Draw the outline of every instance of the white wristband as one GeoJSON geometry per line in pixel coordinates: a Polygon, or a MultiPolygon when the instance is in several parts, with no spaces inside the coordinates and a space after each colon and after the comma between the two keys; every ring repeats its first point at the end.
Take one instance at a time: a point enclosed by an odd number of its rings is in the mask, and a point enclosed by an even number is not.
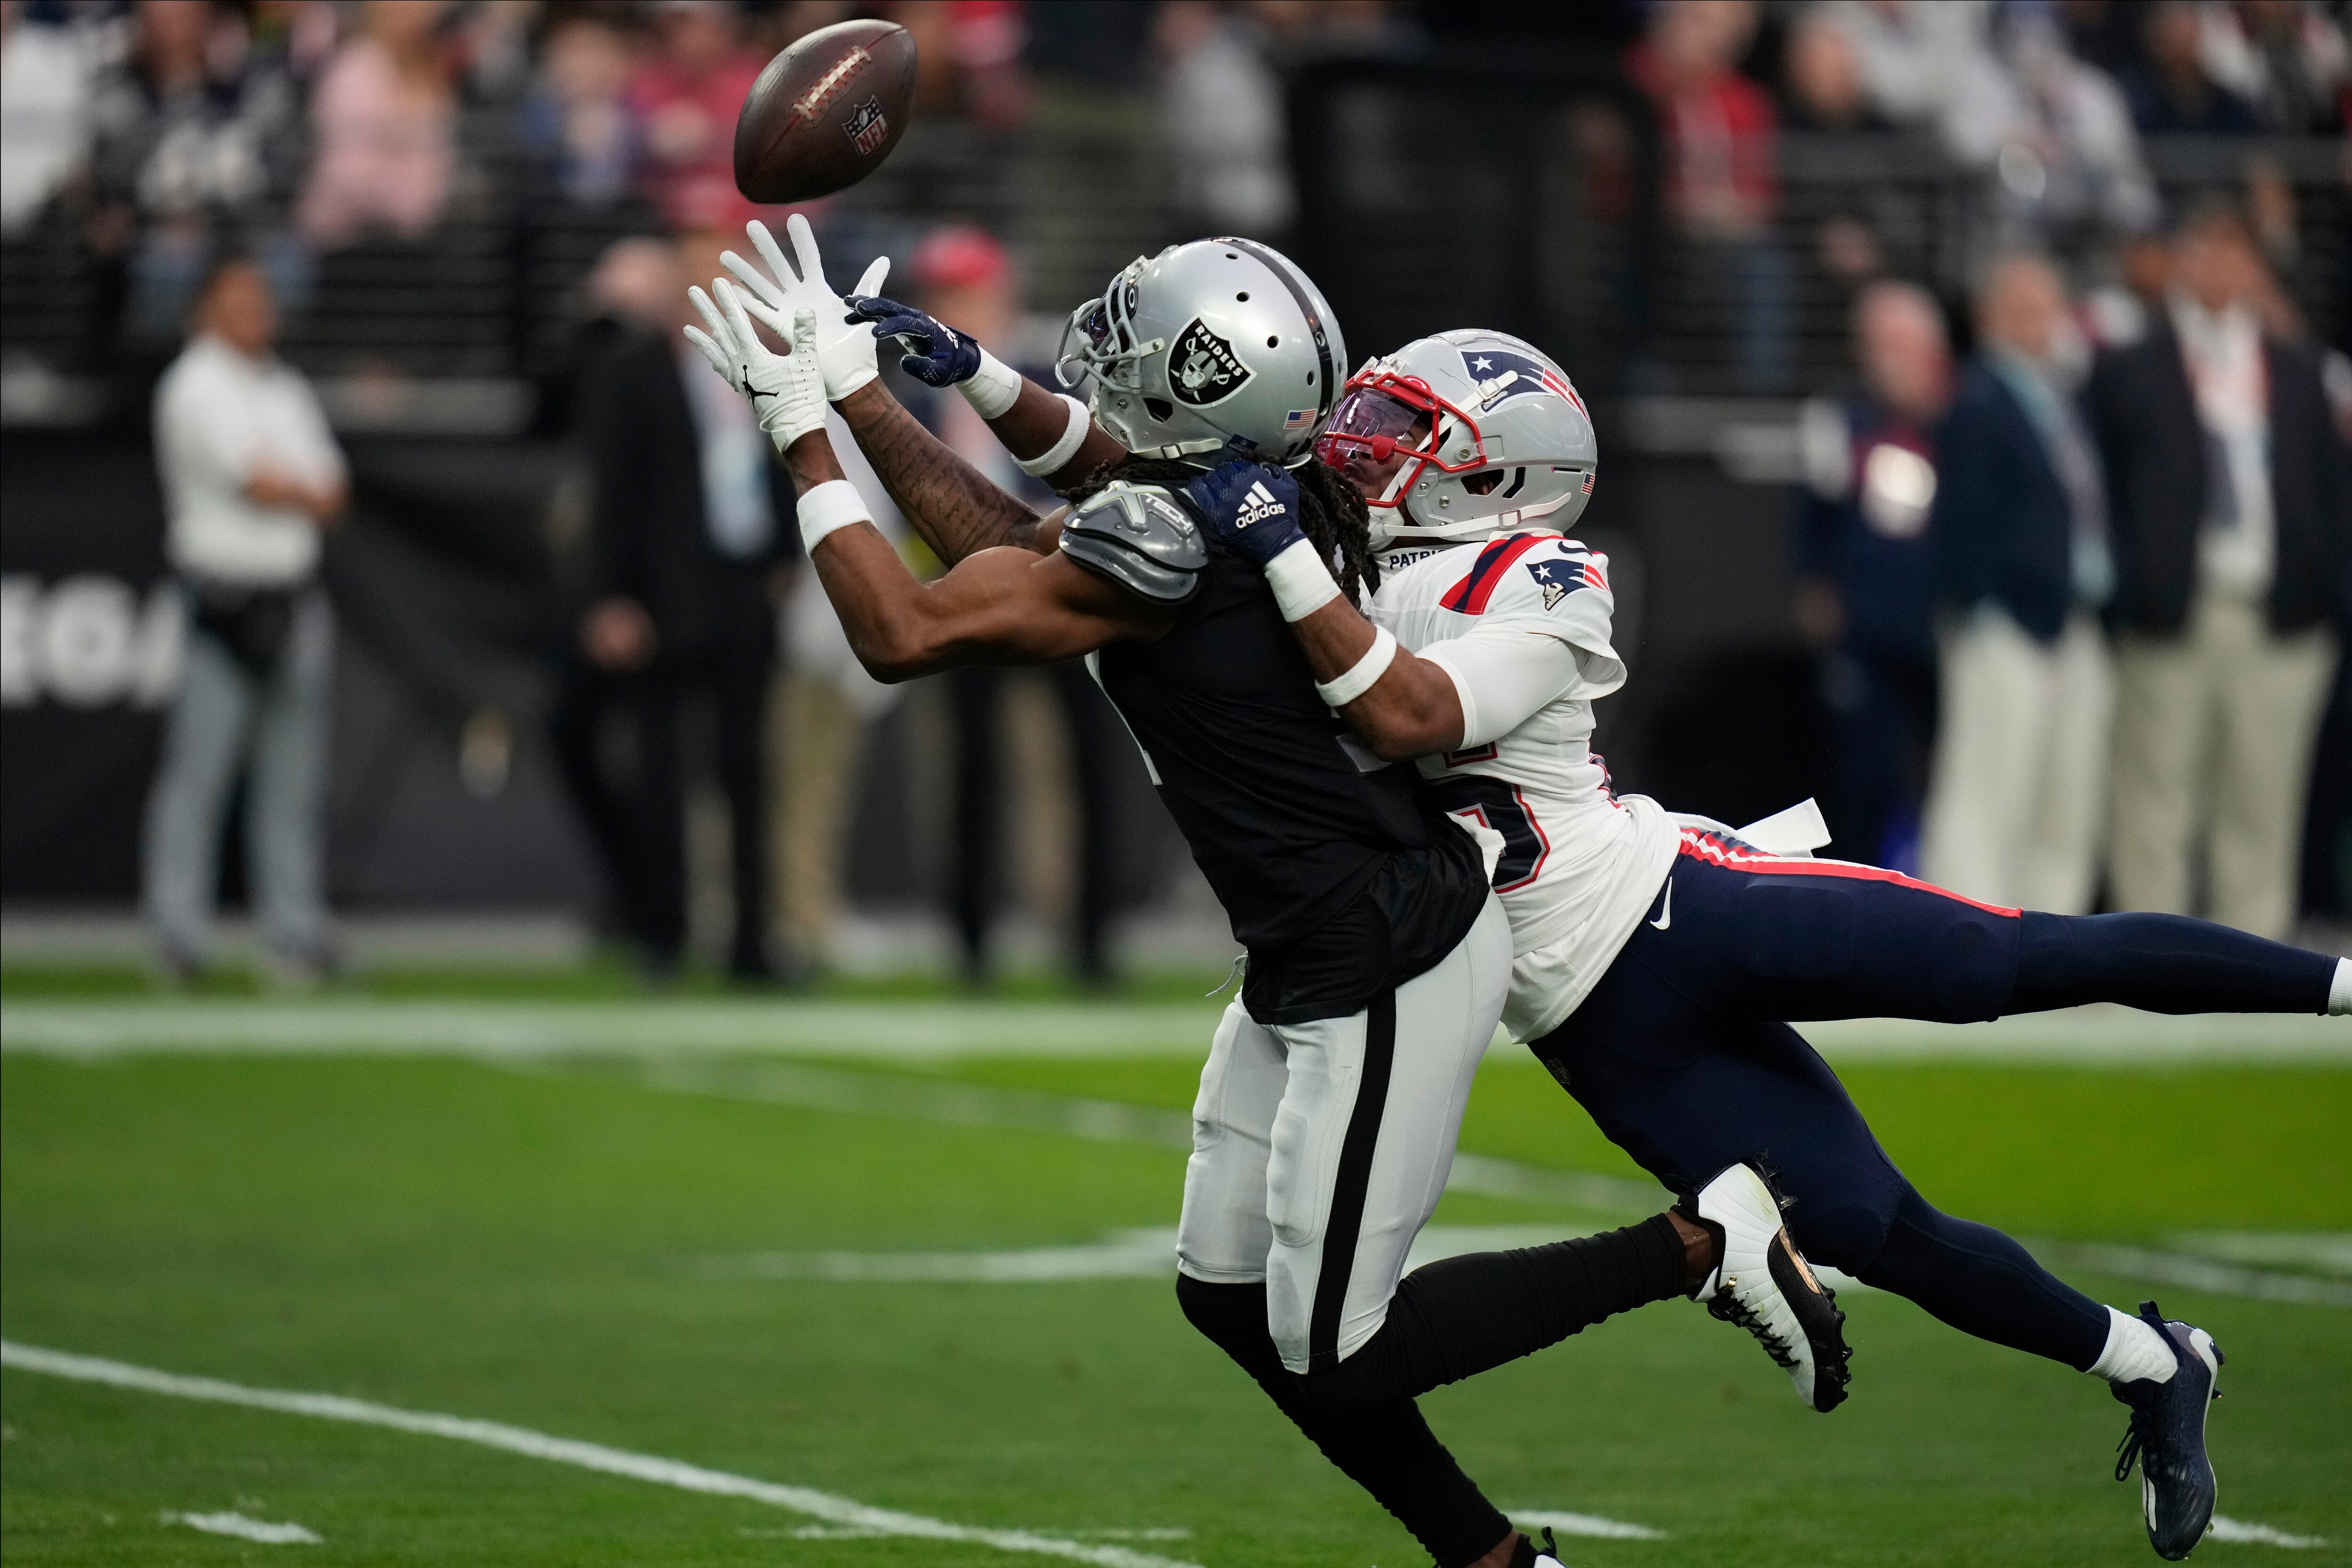
{"type": "Polygon", "coordinates": [[[1317,681],[1317,691],[1326,703],[1335,709],[1344,706],[1360,697],[1374,685],[1393,661],[1398,647],[1396,639],[1385,627],[1377,629],[1372,645],[1354,666],[1332,681],[1317,681]]]}
{"type": "Polygon", "coordinates": [[[1042,479],[1056,472],[1068,464],[1086,438],[1091,427],[1091,416],[1087,405],[1066,394],[1059,398],[1068,408],[1069,421],[1062,437],[1047,450],[1034,458],[1016,460],[1016,465],[1024,474],[1042,479]]]}
{"type": "Polygon", "coordinates": [[[1339,595],[1339,590],[1325,562],[1308,540],[1299,539],[1283,550],[1265,564],[1264,572],[1285,621],[1297,622],[1339,595]]]}
{"type": "Polygon", "coordinates": [[[845,479],[824,482],[803,493],[797,500],[797,519],[804,551],[811,555],[821,542],[840,529],[872,521],[870,508],[854,484],[845,479]]]}
{"type": "Polygon", "coordinates": [[[956,384],[956,389],[983,420],[993,420],[1009,411],[1016,403],[1024,381],[1021,375],[982,347],[979,369],[965,381],[956,384]]]}

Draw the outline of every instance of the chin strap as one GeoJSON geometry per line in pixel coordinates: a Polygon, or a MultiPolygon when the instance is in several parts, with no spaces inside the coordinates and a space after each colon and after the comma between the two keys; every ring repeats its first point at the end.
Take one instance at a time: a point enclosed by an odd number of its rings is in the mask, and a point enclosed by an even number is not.
{"type": "Polygon", "coordinates": [[[1191,441],[1169,444],[1155,447],[1139,448],[1133,455],[1140,458],[1176,460],[1205,452],[1222,450],[1230,443],[1227,437],[1207,437],[1191,441]]]}

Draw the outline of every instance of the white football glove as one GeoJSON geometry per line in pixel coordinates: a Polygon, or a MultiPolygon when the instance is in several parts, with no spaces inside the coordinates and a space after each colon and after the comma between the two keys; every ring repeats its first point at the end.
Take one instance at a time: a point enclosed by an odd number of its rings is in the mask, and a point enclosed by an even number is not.
{"type": "Polygon", "coordinates": [[[791,351],[782,355],[770,352],[747,316],[743,298],[725,279],[713,281],[716,302],[698,287],[689,289],[689,298],[709,329],[708,332],[688,325],[684,332],[717,372],[739,392],[751,398],[757,421],[781,453],[804,434],[824,427],[826,398],[815,345],[814,313],[804,307],[794,311],[790,327],[791,351]]]}
{"type": "MultiPolygon", "coordinates": [[[[722,263],[751,290],[750,311],[788,340],[793,336],[792,319],[802,309],[812,312],[816,327],[816,355],[824,374],[826,397],[837,403],[877,378],[877,341],[868,323],[849,320],[847,304],[827,286],[814,231],[804,216],[795,212],[787,218],[787,228],[797,266],[788,261],[766,225],[756,218],[748,223],[745,230],[770,270],[765,273],[730,250],[722,256],[722,263]]],[[[887,257],[875,259],[853,292],[866,296],[878,292],[890,267],[887,257]]]]}

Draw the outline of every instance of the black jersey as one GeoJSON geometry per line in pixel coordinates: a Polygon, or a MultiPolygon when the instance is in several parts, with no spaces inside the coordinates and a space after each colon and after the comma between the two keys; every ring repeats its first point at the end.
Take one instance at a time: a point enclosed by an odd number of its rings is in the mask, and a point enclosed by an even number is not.
{"type": "Polygon", "coordinates": [[[1465,936],[1488,895],[1477,845],[1423,797],[1412,764],[1381,765],[1318,696],[1310,669],[1259,570],[1212,541],[1198,591],[1180,609],[1172,629],[1154,641],[1112,643],[1091,658],[1097,678],[1143,751],[1154,782],[1252,960],[1244,999],[1260,1023],[1285,1023],[1356,1012],[1380,992],[1434,964],[1465,936]]]}

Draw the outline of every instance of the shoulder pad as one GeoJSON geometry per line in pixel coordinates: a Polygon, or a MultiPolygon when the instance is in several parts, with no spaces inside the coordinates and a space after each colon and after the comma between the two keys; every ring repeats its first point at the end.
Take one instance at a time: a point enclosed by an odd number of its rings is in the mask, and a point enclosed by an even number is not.
{"type": "Polygon", "coordinates": [[[1196,591],[1209,555],[1201,528],[1167,489],[1114,480],[1097,494],[1076,506],[1064,521],[1059,548],[1074,561],[1151,602],[1173,605],[1188,601],[1196,591]]]}
{"type": "MultiPolygon", "coordinates": [[[[1598,614],[1605,624],[1607,615],[1601,595],[1613,605],[1613,594],[1606,574],[1607,558],[1570,539],[1547,539],[1527,549],[1502,557],[1508,563],[1487,583],[1483,598],[1472,611],[1496,618],[1532,616],[1546,623],[1580,621],[1598,614]]],[[[1476,585],[1464,584],[1473,601],[1480,600],[1476,585]]]]}

